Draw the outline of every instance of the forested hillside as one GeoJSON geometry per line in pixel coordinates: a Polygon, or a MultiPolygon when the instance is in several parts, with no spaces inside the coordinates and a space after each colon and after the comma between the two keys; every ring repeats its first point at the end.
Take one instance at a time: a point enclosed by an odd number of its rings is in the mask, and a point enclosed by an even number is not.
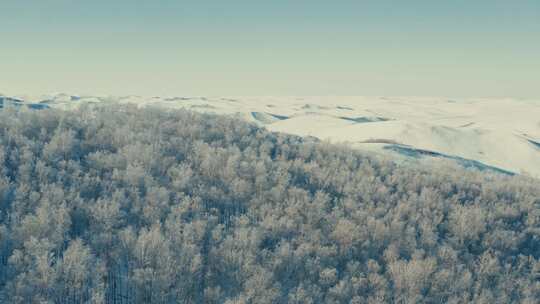
{"type": "Polygon", "coordinates": [[[0,110],[0,303],[399,303],[540,303],[540,186],[537,180],[520,176],[508,177],[462,169],[451,165],[407,167],[369,157],[351,149],[270,132],[232,118],[187,112],[125,106],[86,106],[74,111],[11,109],[0,110]]]}

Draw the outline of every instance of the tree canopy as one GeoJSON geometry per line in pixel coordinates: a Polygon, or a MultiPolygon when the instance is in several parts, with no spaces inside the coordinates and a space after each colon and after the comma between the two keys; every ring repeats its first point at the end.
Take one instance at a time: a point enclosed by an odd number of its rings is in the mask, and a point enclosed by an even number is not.
{"type": "Polygon", "coordinates": [[[464,169],[450,164],[406,166],[369,156],[346,147],[267,131],[230,117],[190,112],[106,105],[84,106],[75,111],[11,109],[0,110],[0,302],[5,303],[531,303],[540,300],[540,187],[538,181],[521,175],[512,177],[464,169]]]}

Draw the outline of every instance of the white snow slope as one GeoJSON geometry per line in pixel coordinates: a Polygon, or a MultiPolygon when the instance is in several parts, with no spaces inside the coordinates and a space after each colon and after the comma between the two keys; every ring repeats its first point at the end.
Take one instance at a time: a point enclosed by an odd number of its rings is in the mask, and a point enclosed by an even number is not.
{"type": "Polygon", "coordinates": [[[238,115],[270,130],[304,136],[312,136],[333,142],[347,143],[356,148],[390,154],[398,154],[416,157],[440,157],[479,162],[483,165],[490,166],[515,173],[523,173],[540,178],[540,100],[502,99],[454,99],[419,97],[214,97],[144,97],[134,96],[118,97],[72,96],[64,94],[37,97],[14,96],[24,102],[45,104],[49,106],[69,109],[84,103],[113,102],[134,103],[140,106],[152,105],[167,108],[187,108],[195,111],[238,115]]]}

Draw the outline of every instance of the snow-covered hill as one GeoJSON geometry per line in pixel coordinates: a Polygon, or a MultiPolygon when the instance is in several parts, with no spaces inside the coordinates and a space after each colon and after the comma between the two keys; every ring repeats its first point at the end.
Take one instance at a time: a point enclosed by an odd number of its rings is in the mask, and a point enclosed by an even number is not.
{"type": "Polygon", "coordinates": [[[416,97],[217,97],[149,97],[131,96],[119,97],[75,96],[63,94],[46,96],[15,96],[10,98],[34,106],[39,105],[69,109],[84,103],[97,103],[108,102],[133,103],[142,106],[152,105],[167,108],[187,108],[195,111],[238,115],[270,130],[305,136],[311,136],[336,142],[346,142],[356,148],[412,158],[427,158],[431,157],[453,159],[465,165],[480,168],[489,168],[516,173],[526,173],[540,178],[540,100],[496,99],[455,99],[416,97]]]}

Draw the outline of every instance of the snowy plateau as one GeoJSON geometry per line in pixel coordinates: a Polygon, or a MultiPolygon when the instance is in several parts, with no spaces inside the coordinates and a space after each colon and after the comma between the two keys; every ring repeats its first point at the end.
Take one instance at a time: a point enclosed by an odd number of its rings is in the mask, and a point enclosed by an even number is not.
{"type": "Polygon", "coordinates": [[[76,109],[83,104],[110,103],[135,104],[139,106],[155,106],[168,109],[186,109],[202,112],[237,116],[272,131],[312,137],[336,143],[344,143],[352,147],[401,160],[448,159],[469,167],[508,174],[525,174],[540,178],[540,100],[512,99],[457,99],[421,97],[148,97],[134,96],[114,97],[56,94],[47,96],[0,96],[0,108],[10,104],[17,107],[25,107],[38,110],[46,108],[76,109]]]}

